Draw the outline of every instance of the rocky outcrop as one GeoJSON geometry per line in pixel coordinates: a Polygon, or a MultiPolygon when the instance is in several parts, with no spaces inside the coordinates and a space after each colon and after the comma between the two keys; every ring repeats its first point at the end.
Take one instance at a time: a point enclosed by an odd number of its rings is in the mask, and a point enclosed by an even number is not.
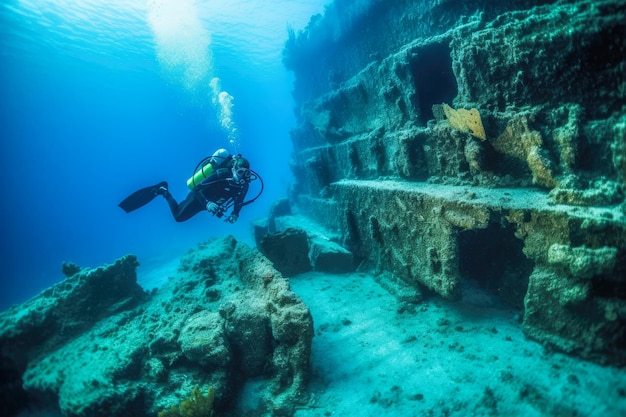
{"type": "Polygon", "coordinates": [[[138,264],[134,256],[124,257],[112,265],[94,269],[83,269],[37,297],[0,315],[0,353],[3,368],[12,378],[3,382],[0,391],[3,399],[16,399],[2,413],[8,417],[27,404],[55,408],[66,416],[122,416],[135,415],[156,416],[159,411],[175,406],[199,388],[202,393],[214,387],[217,409],[223,411],[233,407],[232,400],[248,379],[265,381],[259,396],[270,415],[289,415],[303,392],[308,375],[312,334],[312,320],[308,309],[289,288],[289,284],[262,255],[231,237],[206,242],[188,253],[181,261],[178,273],[159,289],[147,295],[136,283],[135,269],[138,264]]]}
{"type": "Polygon", "coordinates": [[[147,294],[137,285],[135,269],[138,265],[136,258],[130,255],[117,260],[114,264],[90,270],[81,270],[74,265],[64,265],[63,270],[68,276],[65,280],[48,289],[25,304],[16,306],[0,315],[0,358],[4,377],[0,391],[0,400],[3,415],[13,415],[32,400],[56,403],[54,396],[48,397],[49,391],[37,392],[23,389],[24,373],[32,364],[42,360],[49,352],[53,352],[93,329],[102,320],[134,309],[147,298],[147,294]]]}
{"type": "Polygon", "coordinates": [[[298,127],[291,132],[295,151],[292,167],[297,183],[290,194],[295,208],[338,236],[337,241],[355,255],[355,263],[450,299],[460,299],[462,280],[472,279],[524,312],[524,330],[535,339],[594,360],[626,364],[626,170],[626,92],[623,74],[626,52],[624,2],[586,0],[487,2],[385,0],[355,3],[337,0],[300,33],[292,33],[284,51],[284,62],[294,73],[298,127]]]}
{"type": "Polygon", "coordinates": [[[309,218],[292,212],[288,199],[280,199],[270,211],[268,218],[260,219],[254,222],[254,234],[257,247],[273,264],[282,274],[289,277],[312,270],[331,273],[344,273],[353,271],[355,267],[353,254],[338,243],[338,236],[329,232],[323,227],[309,218]]]}

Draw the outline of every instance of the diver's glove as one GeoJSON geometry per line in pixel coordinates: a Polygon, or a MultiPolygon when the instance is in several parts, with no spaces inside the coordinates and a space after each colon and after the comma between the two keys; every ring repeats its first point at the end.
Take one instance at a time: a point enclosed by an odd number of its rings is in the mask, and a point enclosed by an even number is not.
{"type": "Polygon", "coordinates": [[[219,207],[216,203],[209,201],[206,206],[207,211],[208,211],[214,215],[216,215],[220,212],[220,208],[219,207]]]}
{"type": "Polygon", "coordinates": [[[238,215],[236,214],[231,214],[225,221],[232,224],[236,222],[238,219],[238,215]]]}

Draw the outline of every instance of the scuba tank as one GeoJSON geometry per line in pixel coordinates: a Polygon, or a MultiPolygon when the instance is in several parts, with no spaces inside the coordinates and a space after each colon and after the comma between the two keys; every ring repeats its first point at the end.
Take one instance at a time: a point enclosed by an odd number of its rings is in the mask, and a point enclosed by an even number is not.
{"type": "Polygon", "coordinates": [[[210,176],[222,164],[229,159],[230,154],[224,148],[216,150],[212,156],[201,161],[197,166],[194,175],[187,180],[187,186],[191,191],[197,185],[210,176]]]}

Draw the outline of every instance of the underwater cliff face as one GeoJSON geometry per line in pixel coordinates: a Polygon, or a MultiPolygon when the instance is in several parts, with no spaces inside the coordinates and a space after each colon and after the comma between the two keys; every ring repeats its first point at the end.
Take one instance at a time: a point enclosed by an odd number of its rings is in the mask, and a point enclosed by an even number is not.
{"type": "Polygon", "coordinates": [[[499,295],[504,302],[524,310],[523,326],[527,334],[543,342],[596,361],[626,364],[626,135],[626,7],[621,1],[553,1],[465,2],[436,0],[356,3],[338,0],[328,7],[324,16],[315,16],[304,31],[291,34],[284,50],[284,63],[296,76],[294,94],[299,125],[291,132],[295,151],[292,168],[297,181],[290,195],[301,211],[340,235],[341,243],[353,252],[356,263],[390,274],[409,284],[450,299],[460,299],[462,280],[473,280],[499,295]]]}

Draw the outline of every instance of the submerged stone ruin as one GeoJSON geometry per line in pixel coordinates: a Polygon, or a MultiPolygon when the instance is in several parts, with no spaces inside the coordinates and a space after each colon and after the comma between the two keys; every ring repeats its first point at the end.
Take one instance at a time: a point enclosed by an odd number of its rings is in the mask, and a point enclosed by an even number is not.
{"type": "Polygon", "coordinates": [[[67,417],[157,416],[162,411],[177,407],[197,390],[200,394],[212,391],[215,396],[214,412],[222,413],[235,407],[237,396],[247,382],[253,379],[258,387],[259,407],[270,415],[290,415],[304,392],[308,375],[313,327],[310,312],[298,296],[290,290],[288,281],[259,253],[230,237],[203,243],[183,257],[177,274],[156,291],[146,292],[136,282],[137,259],[131,255],[123,257],[113,264],[93,269],[81,269],[73,265],[66,265],[67,278],[29,301],[0,314],[0,363],[3,377],[0,386],[0,411],[3,416],[13,416],[27,407],[58,412],[67,417]]]}
{"type": "MultiPolygon", "coordinates": [[[[284,63],[296,75],[294,93],[298,123],[291,133],[295,151],[292,166],[297,182],[289,194],[293,210],[321,224],[354,258],[354,266],[381,272],[381,280],[399,281],[415,289],[458,301],[464,280],[472,280],[523,311],[523,327],[528,335],[548,345],[600,362],[626,365],[626,110],[626,6],[618,0],[522,1],[372,1],[367,4],[336,0],[323,16],[315,16],[303,31],[291,34],[284,50],[284,63]]],[[[286,230],[271,230],[276,220],[271,216],[271,224],[260,225],[259,247],[286,230]]],[[[290,227],[291,238],[299,231],[290,227]]]]}
{"type": "Polygon", "coordinates": [[[294,94],[298,123],[291,133],[295,150],[292,165],[296,181],[287,200],[277,201],[268,218],[253,224],[259,253],[231,237],[205,242],[182,258],[178,273],[158,290],[147,292],[136,284],[137,259],[129,255],[108,266],[92,269],[66,264],[67,279],[24,304],[0,314],[0,402],[2,415],[15,415],[27,405],[42,405],[71,417],[155,416],[196,393],[215,393],[215,410],[236,416],[237,397],[250,383],[261,402],[255,409],[272,416],[292,416],[309,377],[313,323],[309,310],[289,286],[287,277],[313,269],[335,273],[354,270],[373,271],[381,285],[409,304],[427,295],[461,301],[465,282],[474,282],[521,312],[525,334],[547,345],[601,363],[626,366],[626,6],[619,0],[506,1],[411,0],[334,1],[301,32],[291,32],[284,50],[284,64],[295,73],[294,94]]]}

